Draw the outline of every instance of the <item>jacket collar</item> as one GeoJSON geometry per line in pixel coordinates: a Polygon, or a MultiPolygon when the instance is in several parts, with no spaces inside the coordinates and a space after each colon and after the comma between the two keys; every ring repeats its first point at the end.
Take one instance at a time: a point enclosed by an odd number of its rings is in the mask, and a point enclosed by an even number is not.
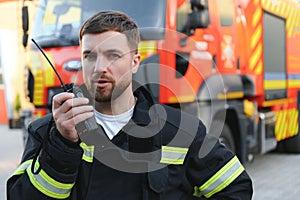
{"type": "Polygon", "coordinates": [[[153,98],[149,91],[143,86],[138,85],[138,83],[134,82],[133,86],[134,92],[134,96],[137,98],[137,102],[134,111],[133,115],[132,120],[136,125],[145,126],[151,123],[152,122],[153,124],[153,119],[150,118],[149,112],[151,107],[155,105],[154,99],[153,98]]]}

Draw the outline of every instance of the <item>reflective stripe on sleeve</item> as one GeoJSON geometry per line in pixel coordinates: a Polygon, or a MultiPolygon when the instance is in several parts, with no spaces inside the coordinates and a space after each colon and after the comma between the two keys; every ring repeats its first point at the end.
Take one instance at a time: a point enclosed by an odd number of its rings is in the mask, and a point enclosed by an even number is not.
{"type": "MultiPolygon", "coordinates": [[[[43,169],[37,174],[36,175],[31,172],[31,164],[26,170],[28,175],[31,182],[35,187],[37,189],[44,194],[50,197],[54,198],[61,199],[69,197],[71,190],[74,185],[74,183],[62,183],[55,180],[48,175],[43,169]]],[[[36,170],[39,166],[38,159],[34,167],[36,170]]]]}
{"type": "Polygon", "coordinates": [[[13,174],[13,176],[15,175],[19,175],[23,174],[28,167],[32,165],[31,164],[33,160],[34,159],[29,159],[31,160],[28,160],[20,164],[18,168],[17,168],[13,174]]]}
{"type": "Polygon", "coordinates": [[[201,186],[199,187],[195,187],[194,190],[194,196],[198,196],[199,197],[203,195],[207,198],[209,198],[216,193],[222,190],[235,180],[244,170],[244,168],[235,155],[228,163],[224,166],[213,176],[201,186]]]}
{"type": "Polygon", "coordinates": [[[94,147],[93,145],[89,146],[88,147],[85,143],[81,142],[80,145],[80,146],[83,150],[84,151],[82,157],[82,159],[86,161],[87,162],[88,162],[92,163],[93,161],[94,147]]]}
{"type": "Polygon", "coordinates": [[[161,151],[161,158],[160,163],[169,164],[183,164],[185,157],[188,151],[188,148],[176,147],[166,146],[162,146],[161,151]]]}

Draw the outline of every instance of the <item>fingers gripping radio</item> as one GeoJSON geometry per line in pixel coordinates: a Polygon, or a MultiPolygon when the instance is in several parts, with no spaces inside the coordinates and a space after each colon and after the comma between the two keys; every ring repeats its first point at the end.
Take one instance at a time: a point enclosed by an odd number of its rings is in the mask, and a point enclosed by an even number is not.
{"type": "MultiPolygon", "coordinates": [[[[76,127],[77,132],[79,136],[85,133],[89,132],[98,128],[98,125],[96,121],[95,117],[92,117],[77,124],[76,127]]],[[[80,87],[76,86],[73,86],[72,91],[74,93],[75,97],[85,97],[89,99],[89,103],[91,106],[93,101],[89,92],[84,84],[83,83],[80,87]]]]}

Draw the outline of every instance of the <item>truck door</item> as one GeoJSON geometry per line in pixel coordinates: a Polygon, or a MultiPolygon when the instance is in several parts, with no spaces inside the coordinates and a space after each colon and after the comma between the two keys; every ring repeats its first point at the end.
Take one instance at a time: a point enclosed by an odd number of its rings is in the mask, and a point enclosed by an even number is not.
{"type": "Polygon", "coordinates": [[[238,67],[238,57],[237,52],[240,51],[236,48],[238,47],[237,42],[237,29],[235,15],[236,17],[235,9],[235,5],[233,0],[215,0],[216,3],[212,9],[211,15],[211,19],[214,19],[217,27],[219,30],[219,34],[218,38],[220,47],[219,52],[216,59],[218,68],[221,73],[235,73],[238,67]],[[219,28],[218,26],[217,24],[219,24],[219,28]]]}
{"type": "Polygon", "coordinates": [[[173,8],[168,12],[167,19],[167,29],[165,39],[162,43],[162,50],[160,53],[160,85],[161,83],[159,101],[162,103],[169,103],[171,104],[192,102],[196,99],[196,94],[202,82],[213,70],[212,57],[209,51],[209,41],[206,40],[204,36],[212,38],[214,37],[207,30],[208,23],[209,21],[207,11],[207,1],[192,5],[191,1],[186,0],[184,1],[177,1],[181,3],[168,5],[173,8]],[[198,24],[199,20],[202,24],[198,24]]]}

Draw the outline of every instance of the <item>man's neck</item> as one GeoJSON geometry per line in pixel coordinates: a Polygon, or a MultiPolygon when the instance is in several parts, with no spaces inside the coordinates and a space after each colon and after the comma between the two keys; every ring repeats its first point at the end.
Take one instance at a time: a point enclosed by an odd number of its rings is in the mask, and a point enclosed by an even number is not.
{"type": "Polygon", "coordinates": [[[118,115],[128,111],[129,110],[134,106],[136,102],[135,98],[133,94],[132,94],[124,100],[126,98],[118,98],[114,100],[112,100],[108,102],[95,102],[95,109],[99,112],[103,114],[110,115],[118,115]]]}

